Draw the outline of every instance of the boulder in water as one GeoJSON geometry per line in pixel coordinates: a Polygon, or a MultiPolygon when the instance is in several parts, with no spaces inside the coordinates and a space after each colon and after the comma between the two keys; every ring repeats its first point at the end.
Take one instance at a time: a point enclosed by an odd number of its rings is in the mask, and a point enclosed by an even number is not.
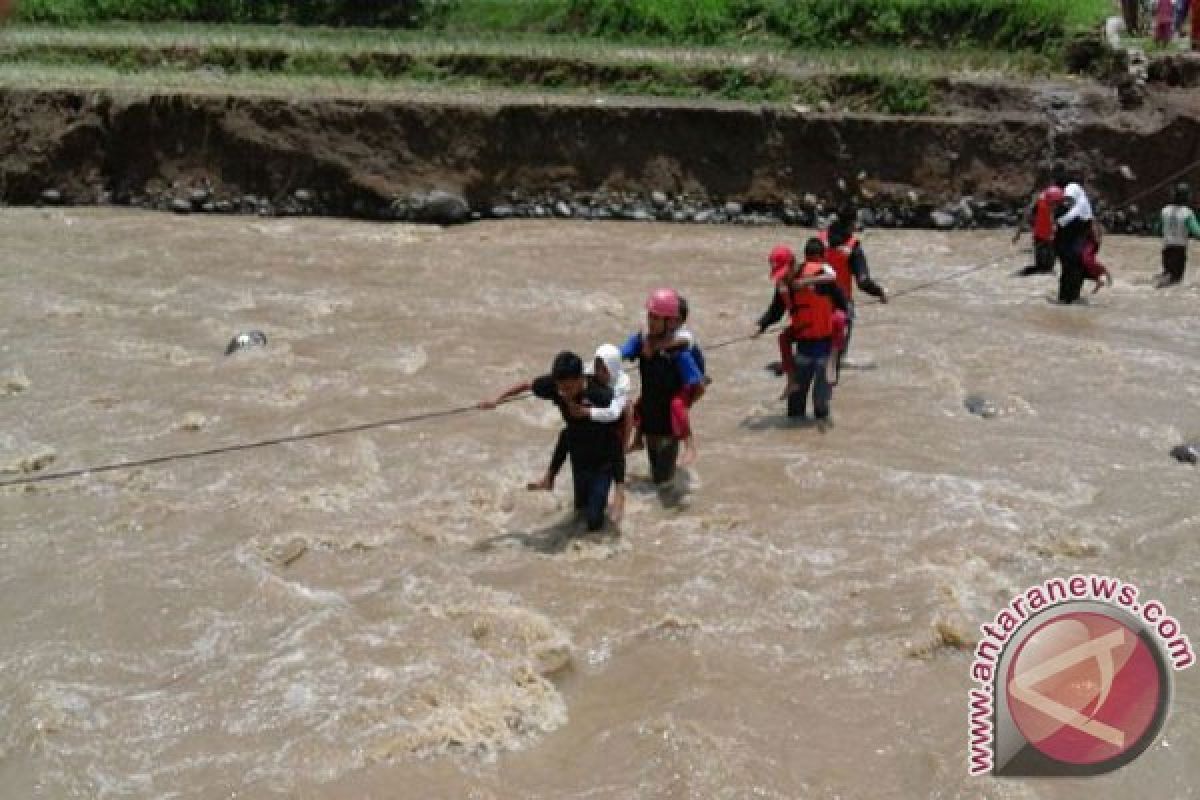
{"type": "Polygon", "coordinates": [[[460,196],[443,190],[434,190],[423,196],[415,196],[410,199],[409,212],[413,221],[443,225],[463,223],[470,219],[470,208],[466,200],[460,196]]]}
{"type": "Polygon", "coordinates": [[[964,406],[970,413],[986,419],[997,416],[999,412],[995,404],[982,395],[973,394],[967,396],[964,401],[964,406]]]}
{"type": "Polygon", "coordinates": [[[230,355],[238,351],[255,347],[264,347],[267,343],[267,337],[262,331],[255,330],[240,333],[231,339],[225,351],[226,356],[230,355]]]}
{"type": "Polygon", "coordinates": [[[1172,448],[1170,455],[1181,463],[1196,464],[1200,461],[1200,444],[1189,444],[1185,443],[1172,448]]]}

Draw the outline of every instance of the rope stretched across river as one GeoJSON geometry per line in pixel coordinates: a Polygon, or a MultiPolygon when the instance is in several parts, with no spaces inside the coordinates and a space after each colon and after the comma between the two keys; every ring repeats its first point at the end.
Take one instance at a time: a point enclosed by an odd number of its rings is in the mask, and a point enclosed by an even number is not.
{"type": "MultiPolygon", "coordinates": [[[[290,435],[199,450],[189,451],[28,476],[0,482],[0,488],[26,485],[149,466],[264,448],[381,428],[394,427],[458,415],[478,410],[476,405],[431,411],[405,416],[290,435]]],[[[900,297],[995,266],[1006,259],[999,259],[987,264],[979,265],[892,293],[891,298],[900,297]]],[[[713,343],[706,348],[710,352],[754,339],[758,334],[746,334],[713,343]]]]}
{"type": "Polygon", "coordinates": [[[303,441],[375,429],[405,425],[432,419],[452,416],[476,410],[476,405],[427,412],[406,416],[322,430],[218,447],[100,465],[57,472],[36,475],[0,482],[0,488],[73,478],[93,474],[122,470],[250,450],[303,441]]]}

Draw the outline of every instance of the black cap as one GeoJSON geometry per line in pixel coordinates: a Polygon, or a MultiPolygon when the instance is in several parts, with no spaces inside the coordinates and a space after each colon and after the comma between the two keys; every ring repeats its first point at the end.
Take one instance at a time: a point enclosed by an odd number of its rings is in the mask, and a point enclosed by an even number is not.
{"type": "Polygon", "coordinates": [[[829,226],[827,235],[830,246],[837,247],[849,240],[853,232],[854,222],[857,217],[857,212],[852,209],[843,209],[829,226]]]}
{"type": "Polygon", "coordinates": [[[818,238],[812,237],[805,242],[804,253],[805,258],[813,258],[823,256],[825,252],[825,246],[818,238]]]}
{"type": "Polygon", "coordinates": [[[563,351],[556,356],[552,364],[551,375],[554,380],[564,380],[583,377],[583,364],[581,358],[573,352],[563,351]]]}
{"type": "Polygon", "coordinates": [[[1070,182],[1070,178],[1066,164],[1060,160],[1053,163],[1051,170],[1051,176],[1052,182],[1060,188],[1065,188],[1070,182]]]}
{"type": "Polygon", "coordinates": [[[1190,202],[1191,190],[1190,185],[1186,182],[1178,182],[1173,188],[1173,202],[1177,204],[1184,205],[1190,202]]]}

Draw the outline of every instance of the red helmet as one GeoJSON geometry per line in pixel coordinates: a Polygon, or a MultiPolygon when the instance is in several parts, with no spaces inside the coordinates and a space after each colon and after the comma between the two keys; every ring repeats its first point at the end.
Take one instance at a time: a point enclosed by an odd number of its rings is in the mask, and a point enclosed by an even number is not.
{"type": "Polygon", "coordinates": [[[777,281],[783,277],[787,270],[795,264],[795,255],[791,248],[782,244],[774,247],[770,252],[768,259],[770,270],[770,276],[773,281],[777,281]]]}
{"type": "Polygon", "coordinates": [[[668,318],[678,318],[680,309],[679,296],[672,288],[659,288],[651,292],[647,299],[645,307],[648,312],[656,316],[668,318]]]}
{"type": "Polygon", "coordinates": [[[1050,205],[1056,205],[1062,202],[1065,196],[1064,190],[1057,186],[1052,186],[1043,191],[1043,197],[1050,205]]]}

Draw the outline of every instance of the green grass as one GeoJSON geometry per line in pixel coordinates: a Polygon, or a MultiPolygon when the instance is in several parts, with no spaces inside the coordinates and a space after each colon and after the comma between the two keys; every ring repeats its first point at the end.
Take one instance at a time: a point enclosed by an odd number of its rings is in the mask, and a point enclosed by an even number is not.
{"type": "Polygon", "coordinates": [[[778,41],[794,47],[837,47],[869,43],[928,47],[965,46],[1044,48],[1081,29],[1097,28],[1112,11],[1111,0],[453,0],[428,6],[422,24],[438,29],[461,32],[537,32],[582,35],[613,40],[702,44],[778,41]]]}
{"type": "Polygon", "coordinates": [[[890,48],[811,50],[633,47],[576,41],[492,41],[438,37],[410,32],[402,36],[381,37],[378,31],[214,26],[106,27],[70,30],[19,26],[5,30],[0,49],[0,63],[13,68],[69,68],[130,75],[144,71],[172,79],[200,70],[211,87],[214,74],[231,86],[254,88],[267,76],[321,78],[332,82],[371,83],[376,92],[390,80],[400,88],[418,85],[456,89],[581,92],[782,104],[829,105],[849,110],[907,114],[931,113],[937,104],[933,81],[947,75],[1018,79],[1053,72],[1053,63],[1040,56],[965,49],[921,50],[890,48]]]}
{"type": "Polygon", "coordinates": [[[875,46],[836,49],[794,48],[759,43],[735,48],[716,46],[621,45],[592,40],[529,33],[498,38],[481,35],[349,29],[183,24],[134,25],[111,23],[83,28],[67,28],[31,25],[12,25],[0,32],[0,58],[55,59],[55,54],[76,51],[95,53],[102,62],[108,50],[197,52],[219,64],[229,52],[244,53],[247,61],[263,53],[308,54],[334,58],[409,57],[416,60],[461,56],[502,59],[576,60],[602,65],[661,64],[681,69],[734,67],[776,72],[801,80],[807,74],[860,71],[936,76],[942,74],[1004,76],[1048,75],[1062,68],[1055,59],[1035,53],[976,48],[927,49],[875,46]]]}
{"type": "Polygon", "coordinates": [[[23,0],[18,13],[23,20],[85,25],[107,20],[296,23],[356,24],[394,28],[408,26],[454,33],[496,37],[515,33],[557,35],[641,43],[743,45],[756,42],[780,43],[790,47],[843,47],[870,44],[927,48],[968,47],[1040,49],[1054,46],[1076,30],[1097,27],[1111,11],[1111,0],[389,0],[370,3],[357,0],[23,0]]]}

